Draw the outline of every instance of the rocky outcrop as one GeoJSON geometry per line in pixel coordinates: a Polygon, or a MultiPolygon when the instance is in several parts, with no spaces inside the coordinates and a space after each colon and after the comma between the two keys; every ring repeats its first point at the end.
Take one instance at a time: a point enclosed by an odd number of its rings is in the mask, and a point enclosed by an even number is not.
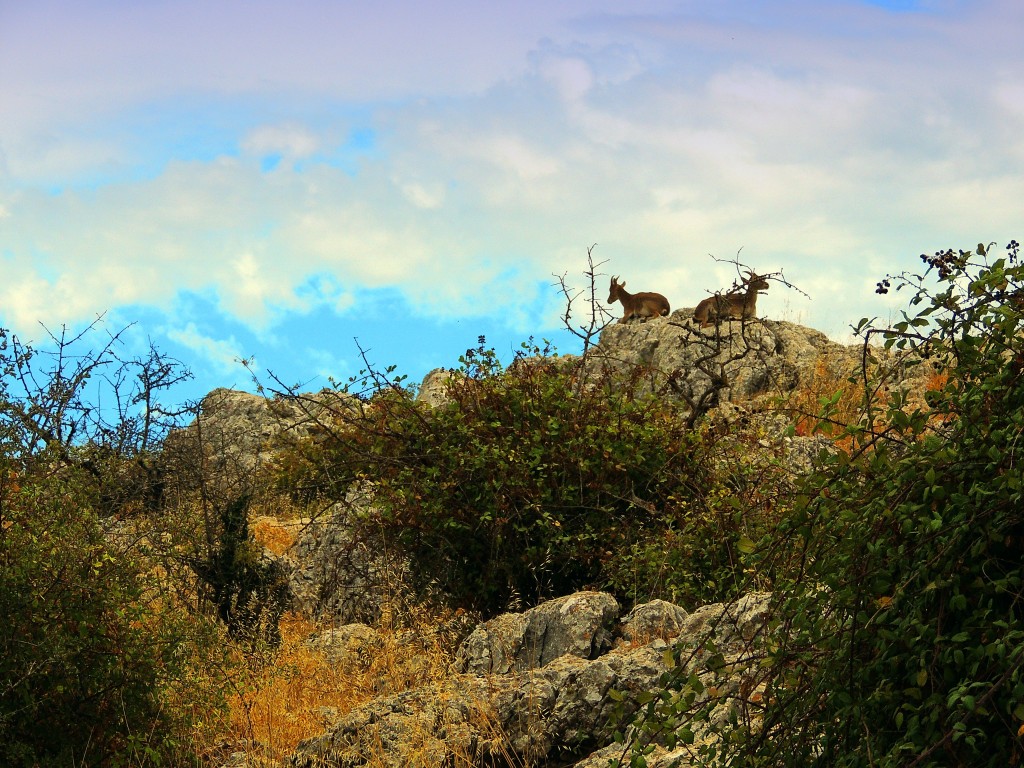
{"type": "Polygon", "coordinates": [[[458,651],[456,665],[459,671],[478,674],[519,672],[539,668],[564,655],[572,655],[591,660],[611,648],[613,623],[620,614],[619,603],[609,594],[597,592],[582,592],[546,602],[535,608],[519,614],[504,614],[479,625],[464,642],[458,651]]]}
{"type": "MultiPolygon", "coordinates": [[[[624,372],[644,368],[650,391],[678,400],[682,407],[704,413],[729,403],[750,406],[773,402],[800,388],[814,390],[823,376],[828,386],[850,388],[849,376],[863,374],[866,362],[870,374],[876,377],[879,395],[899,388],[908,394],[911,408],[921,404],[932,366],[873,345],[866,356],[863,344],[841,345],[817,330],[789,322],[761,319],[731,320],[703,328],[693,320],[693,310],[683,308],[665,318],[611,324],[604,329],[586,364],[593,375],[603,371],[624,372]]],[[[834,388],[820,394],[832,395],[834,388]]]]}
{"type": "Polygon", "coordinates": [[[690,404],[704,402],[709,392],[715,392],[714,406],[727,401],[748,401],[763,395],[782,395],[808,379],[819,361],[826,358],[843,368],[854,369],[859,361],[860,347],[846,347],[830,340],[821,332],[791,323],[758,319],[743,321],[725,321],[719,325],[702,328],[692,320],[692,309],[680,309],[664,319],[610,325],[603,330],[599,342],[593,351],[591,366],[627,370],[640,366],[650,371],[652,388],[690,404]]]}
{"type": "Polygon", "coordinates": [[[766,627],[769,595],[755,592],[734,603],[705,606],[691,613],[663,601],[638,607],[619,623],[617,603],[610,595],[590,592],[563,597],[515,617],[500,617],[477,628],[459,649],[457,666],[463,670],[440,684],[425,686],[374,701],[344,716],[323,735],[302,743],[286,764],[299,768],[351,768],[368,765],[392,766],[479,765],[509,764],[606,766],[609,757],[622,755],[624,747],[612,743],[614,730],[623,729],[645,695],[662,687],[662,676],[673,669],[685,675],[697,672],[721,701],[711,722],[726,723],[744,697],[757,696],[757,684],[750,677],[756,649],[766,627]],[[703,661],[710,642],[725,663],[709,670],[703,661]],[[537,627],[548,627],[560,642],[537,645],[537,627]],[[681,650],[673,657],[670,641],[681,650]],[[651,632],[660,636],[642,641],[651,632]]]}
{"type": "Polygon", "coordinates": [[[416,400],[435,407],[448,402],[448,388],[454,380],[458,380],[462,375],[450,369],[437,368],[428,372],[417,389],[416,400]]]}
{"type": "Polygon", "coordinates": [[[681,631],[689,614],[682,608],[672,603],[662,600],[655,600],[635,607],[621,622],[620,633],[624,641],[636,644],[648,643],[655,639],[667,639],[677,637],[681,631]]]}
{"type": "Polygon", "coordinates": [[[359,410],[359,400],[353,396],[327,389],[314,393],[274,398],[219,387],[206,395],[201,401],[197,418],[187,427],[168,436],[165,451],[171,474],[179,475],[185,484],[211,483],[230,488],[243,488],[249,485],[254,471],[271,460],[280,449],[283,438],[307,436],[314,425],[331,423],[350,418],[359,410]]]}

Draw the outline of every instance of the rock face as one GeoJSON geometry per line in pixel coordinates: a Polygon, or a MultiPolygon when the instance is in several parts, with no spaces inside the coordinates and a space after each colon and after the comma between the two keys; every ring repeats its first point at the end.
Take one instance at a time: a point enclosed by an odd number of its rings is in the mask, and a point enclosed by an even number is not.
{"type": "Polygon", "coordinates": [[[448,402],[447,388],[453,380],[461,374],[442,368],[436,368],[427,373],[417,391],[416,400],[436,407],[448,402]]]}
{"type": "Polygon", "coordinates": [[[648,603],[637,606],[621,621],[620,637],[627,642],[644,644],[656,639],[669,639],[679,635],[689,614],[683,608],[663,600],[655,600],[648,603]]]}
{"type": "Polygon", "coordinates": [[[519,614],[504,614],[479,625],[464,642],[458,652],[456,664],[459,671],[477,674],[520,672],[539,668],[564,655],[573,655],[585,659],[593,659],[611,647],[611,627],[621,612],[617,601],[609,594],[597,592],[583,592],[546,602],[535,608],[519,614]]]}
{"type": "Polygon", "coordinates": [[[285,398],[272,398],[218,387],[201,400],[198,417],[187,427],[168,436],[165,448],[173,473],[187,476],[182,480],[187,483],[212,483],[229,488],[243,488],[248,485],[255,470],[269,461],[280,447],[279,441],[288,436],[305,436],[316,423],[350,418],[358,411],[358,398],[331,390],[285,398]]]}
{"type": "MultiPolygon", "coordinates": [[[[751,404],[787,395],[799,387],[808,387],[822,372],[834,382],[844,382],[851,375],[863,371],[865,360],[863,344],[845,345],[832,341],[822,332],[793,323],[763,319],[731,320],[702,329],[693,319],[693,309],[683,308],[666,317],[641,322],[613,323],[603,330],[587,364],[591,371],[629,371],[638,366],[647,370],[649,390],[680,401],[684,408],[702,413],[732,403],[751,404]]],[[[872,346],[868,368],[874,373],[881,373],[880,393],[898,389],[908,392],[910,406],[920,405],[931,367],[872,346]]]]}
{"type": "Polygon", "coordinates": [[[348,521],[353,512],[370,503],[363,489],[353,489],[344,504],[336,505],[305,527],[286,557],[290,565],[289,583],[294,608],[306,615],[321,618],[329,618],[336,623],[375,623],[380,618],[383,604],[401,605],[406,592],[407,564],[379,539],[359,538],[348,521]]]}
{"type": "Polygon", "coordinates": [[[674,311],[668,318],[639,323],[614,324],[605,328],[593,353],[593,365],[626,370],[640,365],[650,371],[652,388],[682,400],[689,405],[702,404],[714,406],[727,401],[746,401],[765,395],[780,395],[790,391],[809,376],[820,359],[827,358],[845,368],[853,369],[859,361],[860,348],[840,346],[818,331],[791,323],[767,320],[727,321],[703,329],[694,322],[692,308],[674,311]]]}
{"type": "MultiPolygon", "coordinates": [[[[317,425],[329,427],[356,417],[362,405],[358,398],[331,390],[288,397],[271,398],[227,389],[215,389],[202,399],[198,416],[188,427],[169,436],[165,453],[173,480],[189,490],[201,488],[214,503],[224,503],[255,489],[259,470],[272,462],[288,439],[307,437],[317,425]]],[[[346,499],[301,527],[293,547],[274,560],[287,568],[291,607],[308,616],[328,618],[340,623],[377,622],[384,601],[400,604],[395,598],[402,593],[404,562],[389,555],[390,550],[379,541],[359,539],[347,523],[350,514],[368,504],[364,488],[351,489],[346,499]]]]}
{"type": "MultiPolygon", "coordinates": [[[[356,766],[517,765],[547,765],[606,766],[610,758],[623,755],[623,746],[612,744],[612,735],[638,707],[642,694],[659,689],[662,676],[673,667],[669,643],[661,636],[640,644],[640,638],[649,632],[663,633],[682,649],[680,670],[696,672],[722,693],[716,719],[724,723],[744,696],[756,696],[756,684],[750,681],[754,650],[765,629],[770,595],[753,593],[734,603],[705,606],[691,613],[663,601],[638,607],[622,622],[617,622],[619,606],[609,594],[585,592],[548,602],[523,614],[504,616],[479,626],[459,649],[457,666],[463,670],[442,684],[426,686],[374,701],[347,714],[323,735],[303,742],[286,764],[299,768],[352,768],[356,766]],[[727,663],[715,673],[702,667],[701,656],[710,641],[727,663]],[[536,644],[538,628],[547,627],[558,642],[536,644]]],[[[657,759],[686,757],[660,748],[657,759]]]]}

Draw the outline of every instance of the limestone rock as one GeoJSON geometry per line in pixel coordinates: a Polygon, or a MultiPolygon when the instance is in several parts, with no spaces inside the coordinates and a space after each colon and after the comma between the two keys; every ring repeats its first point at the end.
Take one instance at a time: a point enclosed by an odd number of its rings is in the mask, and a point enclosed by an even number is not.
{"type": "Polygon", "coordinates": [[[611,646],[610,628],[622,609],[611,595],[598,592],[583,592],[546,602],[524,613],[501,615],[478,626],[463,643],[457,654],[456,663],[460,671],[477,674],[496,673],[500,674],[539,668],[566,654],[591,660],[611,646]]]}
{"type": "Polygon", "coordinates": [[[461,374],[446,368],[435,368],[426,374],[417,391],[416,400],[436,407],[447,403],[449,399],[447,390],[454,378],[461,376],[461,374]]]}
{"type": "Polygon", "coordinates": [[[628,701],[654,686],[665,669],[662,648],[651,646],[613,651],[594,661],[566,654],[540,670],[505,676],[458,675],[439,686],[426,686],[374,701],[347,714],[324,735],[301,743],[287,764],[296,768],[347,768],[370,765],[402,767],[412,765],[488,765],[514,754],[511,765],[564,755],[585,754],[595,746],[607,742],[616,723],[612,715],[617,704],[608,693],[613,689],[624,692],[628,701]]]}
{"type": "Polygon", "coordinates": [[[351,657],[363,658],[371,651],[380,647],[382,640],[376,629],[358,622],[331,628],[310,637],[306,641],[307,645],[322,652],[330,660],[339,662],[351,657]]]}
{"type": "MultiPolygon", "coordinates": [[[[642,695],[660,689],[662,676],[672,668],[669,642],[659,637],[641,645],[622,643],[607,651],[602,643],[596,659],[569,650],[546,661],[536,647],[525,657],[504,651],[496,666],[489,652],[500,631],[523,639],[539,608],[548,607],[538,625],[558,627],[559,617],[577,613],[589,628],[561,645],[581,652],[606,626],[618,616],[618,607],[599,593],[582,593],[550,602],[523,614],[519,622],[503,617],[483,624],[475,646],[482,653],[466,655],[481,673],[456,674],[446,680],[373,701],[346,714],[323,735],[304,741],[286,763],[294,768],[353,768],[357,766],[512,765],[575,765],[581,768],[605,767],[609,758],[623,755],[623,747],[612,743],[613,735],[639,707],[642,695]]],[[[766,623],[769,595],[756,592],[730,604],[705,606],[689,614],[678,607],[660,603],[637,607],[629,621],[634,632],[651,621],[667,625],[679,621],[682,674],[698,673],[710,689],[723,692],[712,721],[726,724],[738,702],[757,691],[749,670],[757,668],[756,646],[766,623]],[[704,669],[700,650],[712,638],[727,663],[717,672],[704,669]]],[[[667,767],[684,755],[656,746],[649,764],[667,767]]],[[[529,645],[520,641],[519,651],[529,645]]]]}
{"type": "Polygon", "coordinates": [[[702,638],[712,635],[719,647],[734,650],[749,644],[764,630],[768,616],[769,593],[761,592],[751,592],[730,603],[719,603],[702,606],[687,616],[680,629],[679,636],[683,638],[702,638]]]}
{"type": "Polygon", "coordinates": [[[308,524],[286,556],[291,566],[289,581],[294,607],[305,615],[331,618],[334,622],[375,624],[380,618],[383,606],[387,601],[397,606],[407,594],[408,564],[376,537],[360,536],[350,522],[352,513],[370,502],[364,489],[352,489],[344,504],[336,505],[308,524]]]}
{"type": "Polygon", "coordinates": [[[847,347],[830,340],[821,332],[791,323],[771,320],[726,321],[717,326],[701,328],[692,321],[692,309],[681,309],[672,313],[668,318],[641,323],[614,324],[605,328],[594,351],[592,364],[619,369],[643,366],[651,372],[651,388],[684,401],[699,401],[715,387],[721,387],[719,398],[713,403],[748,400],[766,394],[780,395],[790,391],[811,375],[818,360],[829,356],[853,367],[860,353],[859,346],[847,347]]]}
{"type": "Polygon", "coordinates": [[[621,622],[621,637],[626,642],[645,644],[656,638],[667,639],[678,636],[688,615],[684,609],[672,603],[662,600],[656,600],[636,606],[621,622]]]}
{"type": "Polygon", "coordinates": [[[227,489],[242,489],[250,486],[254,472],[277,454],[285,438],[306,436],[315,424],[351,418],[359,409],[359,400],[353,396],[327,389],[317,393],[273,398],[219,387],[207,394],[201,401],[197,418],[188,426],[167,436],[164,452],[169,474],[186,487],[196,487],[201,483],[227,489]]]}

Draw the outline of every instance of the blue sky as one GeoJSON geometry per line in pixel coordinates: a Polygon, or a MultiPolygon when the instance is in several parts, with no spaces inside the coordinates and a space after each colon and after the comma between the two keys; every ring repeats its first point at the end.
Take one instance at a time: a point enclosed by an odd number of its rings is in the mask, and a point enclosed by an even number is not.
{"type": "Polygon", "coordinates": [[[101,315],[112,329],[135,322],[126,344],[153,342],[197,374],[187,397],[221,386],[252,388],[240,358],[253,358],[258,371],[315,389],[362,369],[359,348],[417,381],[432,367],[449,366],[482,335],[504,354],[528,337],[553,338],[563,351],[575,351],[560,327],[562,303],[552,275],[580,275],[588,247],[634,290],[660,290],[675,307],[691,306],[733,277],[710,257],[736,254],[760,271],[781,270],[812,298],[773,289],[758,303],[763,315],[809,324],[840,340],[861,316],[891,317],[903,296],[877,297],[873,286],[885,273],[915,268],[919,252],[1020,238],[1024,197],[1024,6],[1019,0],[886,2],[645,0],[490,3],[223,0],[0,1],[0,324],[29,340],[42,340],[41,327],[80,326],[101,315]]]}

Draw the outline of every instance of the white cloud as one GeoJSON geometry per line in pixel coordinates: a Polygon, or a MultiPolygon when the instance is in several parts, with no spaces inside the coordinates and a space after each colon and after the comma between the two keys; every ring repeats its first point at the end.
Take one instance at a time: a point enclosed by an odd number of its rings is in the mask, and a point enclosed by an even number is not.
{"type": "Polygon", "coordinates": [[[201,333],[194,323],[189,323],[182,329],[170,329],[167,333],[168,338],[191,350],[200,358],[213,364],[223,372],[237,372],[244,356],[240,351],[238,342],[234,338],[222,339],[217,339],[201,333]]]}
{"type": "Polygon", "coordinates": [[[439,184],[425,185],[413,182],[404,182],[398,181],[397,185],[406,199],[419,209],[434,210],[439,208],[443,205],[445,196],[443,187],[439,184]]]}
{"type": "MultiPolygon", "coordinates": [[[[358,315],[353,296],[362,287],[396,286],[422,309],[443,317],[480,313],[528,319],[532,285],[554,273],[579,271],[589,244],[636,288],[654,284],[678,306],[692,305],[724,278],[706,254],[731,257],[740,246],[754,267],[782,268],[814,297],[806,322],[840,327],[871,310],[873,281],[921,250],[1017,236],[1024,164],[1018,47],[1003,44],[1006,4],[990,3],[895,17],[853,4],[734,4],[710,13],[696,4],[670,11],[653,1],[627,14],[585,5],[533,4],[519,13],[440,6],[433,17],[411,4],[369,11],[354,28],[340,5],[302,2],[289,14],[269,4],[180,5],[198,38],[185,50],[186,22],[170,20],[169,4],[151,3],[120,20],[89,17],[82,29],[55,33],[69,47],[51,61],[26,47],[41,35],[27,10],[14,16],[12,29],[31,32],[0,57],[31,75],[9,92],[0,73],[0,113],[16,115],[0,131],[9,170],[0,179],[5,285],[0,291],[5,324],[89,317],[115,303],[167,305],[179,291],[215,291],[224,311],[265,330],[282,311],[307,312],[319,304],[358,315]],[[187,89],[239,107],[224,131],[243,154],[145,160],[161,172],[139,179],[50,193],[36,189],[37,180],[131,165],[139,148],[117,131],[85,130],[110,115],[187,89]],[[374,134],[373,146],[349,165],[325,160],[355,126],[374,134]],[[152,51],[122,35],[163,19],[167,22],[152,51]],[[971,57],[941,54],[961,34],[997,42],[973,47],[971,57]],[[321,292],[304,289],[313,275],[332,275],[337,285],[321,292]],[[87,32],[115,47],[102,56],[80,41],[87,32]],[[253,158],[273,155],[290,160],[268,175],[253,158]],[[233,39],[219,33],[244,18],[233,39]],[[81,126],[73,118],[78,107],[89,117],[81,126]]],[[[781,310],[787,297],[772,293],[764,306],[781,310]]]]}
{"type": "Polygon", "coordinates": [[[259,155],[282,155],[290,159],[301,159],[311,156],[321,148],[321,141],[309,130],[296,122],[283,124],[262,126],[252,131],[242,140],[241,145],[245,151],[259,155]]]}
{"type": "Polygon", "coordinates": [[[585,97],[594,84],[595,79],[586,61],[580,58],[568,57],[548,57],[541,60],[538,67],[543,76],[551,81],[562,99],[567,102],[576,102],[585,97]]]}

